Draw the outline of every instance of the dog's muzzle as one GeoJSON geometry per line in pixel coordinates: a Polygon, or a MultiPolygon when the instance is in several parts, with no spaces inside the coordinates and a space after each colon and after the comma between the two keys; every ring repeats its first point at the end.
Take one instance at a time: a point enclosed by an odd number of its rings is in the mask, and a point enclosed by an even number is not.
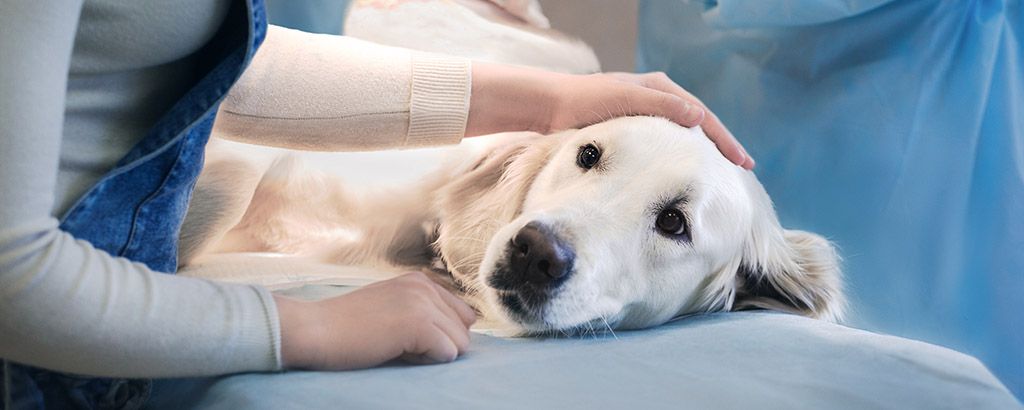
{"type": "Polygon", "coordinates": [[[571,277],[575,261],[575,251],[571,245],[560,238],[546,225],[536,222],[531,222],[522,228],[507,244],[504,260],[488,280],[488,284],[498,291],[502,304],[522,318],[534,317],[542,311],[544,305],[556,292],[559,287],[571,277]]]}

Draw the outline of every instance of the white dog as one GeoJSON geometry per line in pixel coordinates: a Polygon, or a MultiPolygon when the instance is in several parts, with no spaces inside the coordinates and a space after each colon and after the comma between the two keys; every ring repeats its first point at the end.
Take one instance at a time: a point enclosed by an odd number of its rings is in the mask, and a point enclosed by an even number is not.
{"type": "Polygon", "coordinates": [[[449,164],[411,184],[373,189],[353,189],[340,177],[279,152],[269,158],[221,159],[209,164],[200,180],[183,230],[182,257],[184,262],[203,252],[255,251],[292,253],[344,265],[361,265],[397,271],[426,267],[450,278],[454,288],[485,315],[530,331],[642,328],[656,325],[683,314],[765,307],[829,320],[840,318],[842,301],[836,255],[829,242],[814,234],[781,229],[767,195],[752,173],[728,162],[698,128],[687,129],[655,117],[626,117],[545,137],[523,132],[492,137],[493,148],[468,147],[449,151],[449,164]]]}
{"type": "MultiPolygon", "coordinates": [[[[841,318],[843,302],[837,257],[830,243],[816,234],[785,230],[780,226],[768,196],[752,174],[726,160],[699,128],[687,129],[655,117],[627,117],[549,136],[527,133],[503,134],[465,142],[458,147],[425,151],[435,169],[397,183],[360,183],[361,177],[336,172],[289,152],[213,140],[182,231],[179,260],[185,264],[204,254],[232,252],[276,252],[345,266],[361,266],[397,273],[411,269],[430,271],[487,317],[527,332],[566,332],[650,327],[684,314],[757,308],[773,309],[834,321],[841,318]]],[[[366,27],[401,27],[371,24],[374,18],[395,17],[370,0],[371,5],[354,11],[366,27]]],[[[457,3],[399,2],[414,8],[404,19],[438,7],[447,14],[457,3]]],[[[592,53],[579,42],[560,41],[558,46],[592,53]]],[[[596,59],[576,68],[563,65],[565,72],[596,69],[596,59]]],[[[347,162],[362,154],[335,154],[333,162],[347,162]]],[[[533,42],[532,32],[512,41],[533,42]]],[[[515,54],[495,60],[514,63],[515,54]]],[[[394,163],[407,160],[388,153],[394,163]]]]}

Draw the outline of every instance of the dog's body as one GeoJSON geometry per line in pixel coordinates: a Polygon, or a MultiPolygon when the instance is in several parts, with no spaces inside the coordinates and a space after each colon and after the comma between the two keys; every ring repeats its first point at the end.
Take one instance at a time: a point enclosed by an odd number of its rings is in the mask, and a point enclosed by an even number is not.
{"type": "MultiPolygon", "coordinates": [[[[841,317],[842,297],[836,256],[829,242],[811,233],[781,229],[769,198],[752,173],[728,162],[698,128],[686,129],[661,118],[626,117],[549,136],[527,133],[499,134],[451,148],[400,154],[384,165],[409,170],[396,182],[358,183],[368,176],[357,168],[345,174],[314,165],[286,151],[212,143],[182,231],[180,259],[184,264],[203,254],[226,252],[279,252],[335,264],[363,266],[398,273],[412,269],[433,272],[486,316],[530,332],[651,327],[683,314],[751,308],[769,308],[830,320],[841,317]],[[403,166],[402,155],[427,155],[426,165],[403,166]]],[[[337,154],[331,162],[345,162],[341,157],[366,154],[337,154]]]]}
{"type": "Polygon", "coordinates": [[[494,147],[459,147],[441,154],[441,166],[416,178],[415,182],[364,188],[282,151],[264,158],[235,150],[239,157],[212,159],[202,175],[183,230],[182,261],[187,261],[204,252],[280,252],[337,264],[365,266],[397,272],[423,268],[448,275],[462,295],[487,316],[532,331],[585,329],[591,327],[638,328],[656,325],[682,314],[752,307],[770,308],[833,320],[840,315],[841,295],[835,254],[826,240],[809,233],[781,229],[768,198],[753,174],[729,163],[699,129],[686,129],[659,118],[628,117],[549,136],[519,133],[491,137],[494,147]]]}

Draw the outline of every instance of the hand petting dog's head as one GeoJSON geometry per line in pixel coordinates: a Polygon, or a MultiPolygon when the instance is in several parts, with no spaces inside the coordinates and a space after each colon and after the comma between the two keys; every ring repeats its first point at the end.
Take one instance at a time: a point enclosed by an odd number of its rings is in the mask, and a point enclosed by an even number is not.
{"type": "Polygon", "coordinates": [[[769,198],[752,173],[728,162],[698,128],[686,129],[661,118],[626,117],[550,136],[520,139],[495,151],[439,194],[442,217],[436,247],[458,282],[466,289],[484,315],[505,320],[529,332],[559,331],[563,332],[650,327],[687,313],[757,308],[780,310],[833,321],[840,319],[843,302],[836,254],[828,241],[811,233],[785,230],[779,225],[769,198]]]}

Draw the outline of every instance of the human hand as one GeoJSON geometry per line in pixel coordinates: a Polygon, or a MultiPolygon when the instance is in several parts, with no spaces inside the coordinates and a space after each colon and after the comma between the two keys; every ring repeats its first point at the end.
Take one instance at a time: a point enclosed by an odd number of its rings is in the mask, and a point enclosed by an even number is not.
{"type": "Polygon", "coordinates": [[[415,272],[395,278],[371,284],[347,294],[327,299],[308,302],[275,295],[281,326],[281,342],[282,360],[285,367],[327,370],[355,369],[375,366],[397,358],[417,363],[439,363],[452,361],[467,351],[470,343],[469,327],[475,320],[476,314],[470,306],[427,278],[423,273],[415,272]]]}
{"type": "Polygon", "coordinates": [[[648,115],[664,117],[686,127],[699,126],[728,160],[748,170],[754,168],[754,161],[742,146],[715,115],[708,109],[704,103],[670,79],[666,74],[659,72],[639,74],[612,72],[581,76],[574,76],[561,84],[560,89],[555,89],[556,103],[551,121],[552,127],[556,130],[581,127],[615,117],[630,115],[648,115]]]}
{"type": "Polygon", "coordinates": [[[466,135],[471,136],[507,131],[527,130],[545,133],[573,128],[579,128],[619,116],[636,115],[647,115],[667,118],[686,127],[700,126],[728,160],[747,169],[754,168],[754,161],[716,116],[698,99],[671,80],[663,73],[636,74],[624,73],[602,73],[587,75],[571,75],[474,61],[471,103],[466,135]]]}

